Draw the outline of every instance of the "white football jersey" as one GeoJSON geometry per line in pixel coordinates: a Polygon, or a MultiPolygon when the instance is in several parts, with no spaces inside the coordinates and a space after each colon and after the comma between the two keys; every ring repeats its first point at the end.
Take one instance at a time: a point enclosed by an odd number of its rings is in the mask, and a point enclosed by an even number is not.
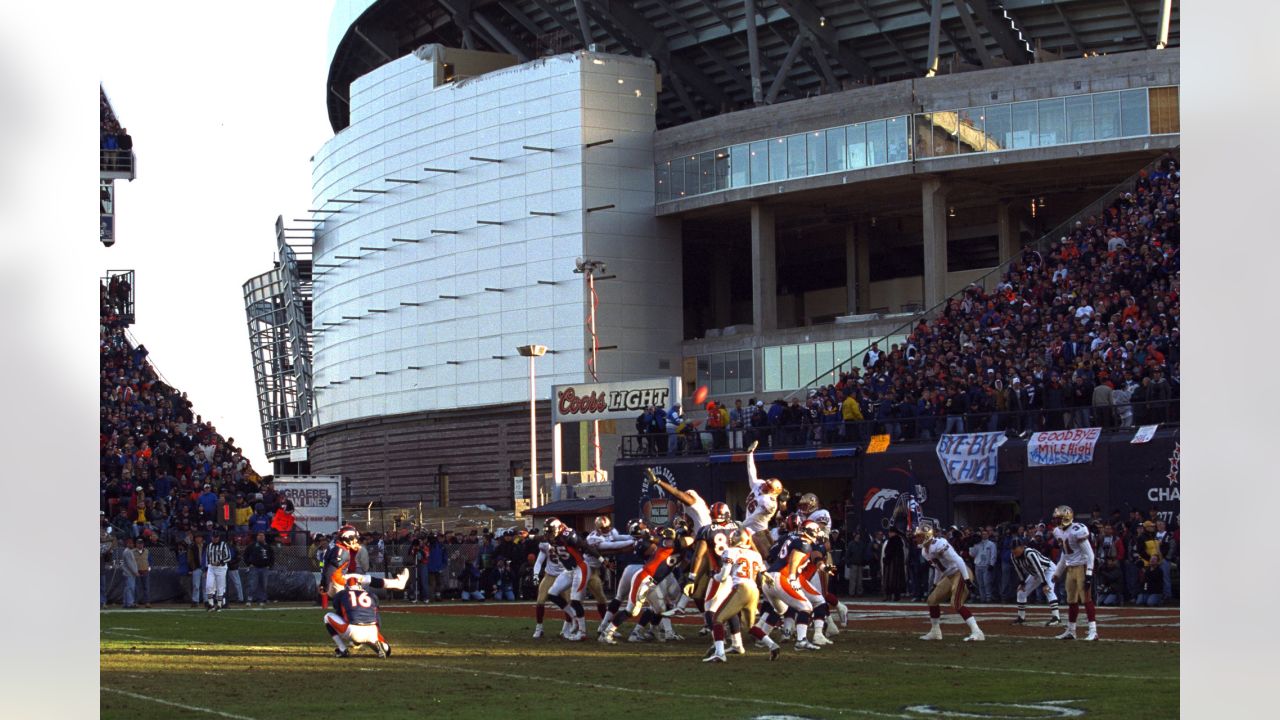
{"type": "Polygon", "coordinates": [[[565,571],[565,567],[559,555],[559,549],[546,542],[539,543],[539,555],[534,568],[536,574],[540,570],[550,576],[555,577],[561,574],[565,571]]]}
{"type": "Polygon", "coordinates": [[[747,502],[747,517],[742,526],[754,534],[767,529],[770,521],[777,512],[777,497],[762,491],[763,482],[759,480],[754,460],[753,453],[749,453],[746,460],[748,477],[751,489],[747,502]]]}
{"type": "Polygon", "coordinates": [[[744,584],[755,584],[757,575],[765,570],[765,565],[761,556],[754,548],[746,548],[734,546],[725,550],[721,557],[723,565],[732,568],[730,579],[733,586],[744,584]]]}
{"type": "Polygon", "coordinates": [[[950,576],[956,573],[960,573],[963,579],[968,580],[970,577],[968,569],[964,562],[949,542],[941,537],[936,537],[921,547],[924,559],[933,567],[935,575],[950,576]]]}
{"type": "MultiPolygon", "coordinates": [[[[611,528],[608,533],[602,534],[594,530],[586,537],[585,541],[588,547],[598,553],[607,554],[613,551],[624,550],[633,547],[635,542],[631,535],[619,534],[616,528],[611,528]]],[[[595,554],[589,553],[583,553],[586,563],[592,570],[598,570],[602,563],[602,558],[595,554]]]]}
{"type": "Polygon", "coordinates": [[[803,518],[803,520],[816,522],[829,529],[833,520],[828,510],[821,508],[814,510],[814,511],[803,518]]]}
{"type": "Polygon", "coordinates": [[[693,504],[686,506],[686,513],[691,519],[692,528],[695,533],[705,527],[711,524],[711,519],[709,507],[705,500],[693,490],[689,490],[688,493],[694,500],[693,504]]]}
{"type": "Polygon", "coordinates": [[[1060,526],[1053,528],[1053,535],[1061,547],[1061,554],[1058,565],[1070,567],[1083,565],[1088,571],[1094,567],[1094,553],[1091,546],[1089,529],[1081,523],[1073,523],[1065,529],[1060,526]]]}

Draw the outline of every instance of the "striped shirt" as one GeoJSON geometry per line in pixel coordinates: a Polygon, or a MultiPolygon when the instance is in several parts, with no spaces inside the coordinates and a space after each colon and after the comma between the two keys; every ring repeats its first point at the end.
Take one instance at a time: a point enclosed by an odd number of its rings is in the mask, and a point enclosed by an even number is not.
{"type": "Polygon", "coordinates": [[[1041,553],[1033,548],[1025,547],[1021,557],[1012,557],[1013,566],[1020,582],[1025,582],[1026,578],[1030,576],[1038,577],[1041,584],[1048,584],[1048,575],[1053,567],[1053,563],[1041,553]]]}
{"type": "Polygon", "coordinates": [[[207,564],[211,566],[217,566],[226,565],[229,561],[231,557],[231,550],[228,544],[221,540],[210,544],[207,548],[206,555],[207,564]]]}

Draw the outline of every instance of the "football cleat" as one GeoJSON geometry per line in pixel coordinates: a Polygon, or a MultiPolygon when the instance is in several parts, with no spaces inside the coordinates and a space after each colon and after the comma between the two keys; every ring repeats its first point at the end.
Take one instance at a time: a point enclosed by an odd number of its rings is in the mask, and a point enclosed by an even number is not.
{"type": "Polygon", "coordinates": [[[1058,626],[1062,624],[1062,620],[1058,617],[1052,617],[1044,623],[1044,627],[1058,626]]]}
{"type": "Polygon", "coordinates": [[[704,626],[700,628],[698,632],[698,636],[701,637],[711,634],[712,630],[704,625],[704,626]]]}
{"type": "Polygon", "coordinates": [[[715,646],[712,644],[704,655],[704,660],[716,654],[715,646]]]}
{"type": "Polygon", "coordinates": [[[819,646],[833,645],[834,643],[823,634],[819,633],[814,633],[812,640],[812,644],[819,646]]]}
{"type": "Polygon", "coordinates": [[[1090,630],[1086,636],[1084,641],[1095,641],[1099,639],[1099,637],[1096,630],[1090,630]]]}
{"type": "Polygon", "coordinates": [[[580,642],[586,640],[586,634],[581,632],[575,632],[565,637],[566,640],[572,642],[580,642]]]}
{"type": "Polygon", "coordinates": [[[848,607],[842,602],[836,602],[836,609],[839,616],[839,625],[847,628],[848,622],[848,607]]]}
{"type": "Polygon", "coordinates": [[[756,640],[754,644],[755,647],[761,649],[768,649],[769,645],[763,640],[756,640]]]}
{"type": "Polygon", "coordinates": [[[773,661],[777,659],[780,653],[780,647],[775,647],[770,649],[769,660],[773,661]]]}
{"type": "Polygon", "coordinates": [[[985,641],[985,634],[980,631],[971,632],[971,634],[964,638],[964,642],[985,641]]]}
{"type": "Polygon", "coordinates": [[[725,655],[721,654],[717,654],[713,652],[710,656],[704,658],[702,662],[716,662],[723,663],[727,661],[725,655]]]}
{"type": "Polygon", "coordinates": [[[784,627],[781,632],[780,636],[781,640],[786,641],[790,641],[793,636],[793,632],[788,630],[784,627]]]}
{"type": "Polygon", "coordinates": [[[745,647],[741,645],[735,646],[730,646],[727,651],[730,654],[734,654],[743,655],[747,654],[745,647]]]}
{"type": "Polygon", "coordinates": [[[930,632],[920,637],[921,640],[942,640],[943,638],[939,627],[933,627],[930,632]]]}
{"type": "Polygon", "coordinates": [[[1054,639],[1067,640],[1072,640],[1077,639],[1073,631],[1068,629],[1062,633],[1054,639]]]}
{"type": "Polygon", "coordinates": [[[617,644],[616,640],[611,633],[601,633],[597,635],[597,642],[604,644],[613,645],[617,644]]]}
{"type": "Polygon", "coordinates": [[[383,659],[387,658],[387,652],[386,648],[383,643],[379,642],[375,642],[373,646],[377,657],[383,659]]]}
{"type": "Polygon", "coordinates": [[[1011,624],[1016,625],[1022,625],[1026,623],[1026,619],[1022,617],[1018,617],[1013,620],[1011,624]]]}
{"type": "Polygon", "coordinates": [[[390,657],[392,653],[392,649],[388,642],[381,642],[380,646],[384,653],[386,657],[390,657]]]}
{"type": "Polygon", "coordinates": [[[795,650],[819,650],[820,646],[813,643],[808,640],[800,640],[795,645],[795,650]]]}
{"type": "Polygon", "coordinates": [[[829,622],[824,629],[824,634],[829,637],[837,636],[841,632],[836,622],[829,622]]]}
{"type": "Polygon", "coordinates": [[[349,650],[343,649],[339,649],[335,648],[334,653],[334,658],[349,658],[350,654],[349,650]]]}
{"type": "Polygon", "coordinates": [[[539,639],[544,636],[544,632],[542,626],[536,627],[532,637],[535,639],[539,639]]]}
{"type": "Polygon", "coordinates": [[[634,631],[628,636],[627,641],[633,643],[641,643],[647,641],[643,634],[634,631]]]}

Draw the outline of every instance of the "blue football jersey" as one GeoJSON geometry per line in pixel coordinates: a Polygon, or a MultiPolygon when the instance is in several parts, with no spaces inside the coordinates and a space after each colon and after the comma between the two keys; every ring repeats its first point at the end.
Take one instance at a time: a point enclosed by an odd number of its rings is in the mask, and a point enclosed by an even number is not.
{"type": "Polygon", "coordinates": [[[783,538],[771,548],[767,571],[772,572],[780,571],[787,567],[792,552],[800,552],[807,556],[811,549],[809,542],[798,532],[792,532],[783,538]]]}
{"type": "Polygon", "coordinates": [[[379,620],[377,601],[372,594],[362,589],[348,588],[338,593],[334,598],[335,607],[348,624],[363,625],[377,624],[379,620]]]}

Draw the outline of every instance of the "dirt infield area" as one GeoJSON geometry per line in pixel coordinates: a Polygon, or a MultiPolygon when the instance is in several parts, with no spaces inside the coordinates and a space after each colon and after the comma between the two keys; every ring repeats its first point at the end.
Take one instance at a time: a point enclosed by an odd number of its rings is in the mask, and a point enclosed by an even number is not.
{"type": "MultiPolygon", "coordinates": [[[[1108,641],[1178,643],[1180,639],[1180,610],[1175,607],[1099,607],[1096,614],[1100,639],[1108,641]]],[[[924,604],[845,602],[849,610],[848,629],[861,632],[914,634],[927,631],[929,626],[927,608],[924,604]]],[[[1026,625],[1012,625],[1017,610],[1015,605],[979,605],[970,607],[988,638],[1049,638],[1061,632],[1061,627],[1044,627],[1050,613],[1046,606],[1028,606],[1026,625]]],[[[398,612],[479,617],[526,618],[533,624],[534,607],[532,602],[449,602],[424,606],[389,604],[382,607],[384,613],[398,612]]],[[[955,613],[943,613],[943,633],[967,633],[963,623],[955,613]]],[[[675,623],[697,626],[702,622],[698,616],[675,617],[675,623]]],[[[593,603],[586,603],[591,628],[600,619],[593,603]]],[[[1087,626],[1084,609],[1080,608],[1077,634],[1082,637],[1087,626]]],[[[563,615],[552,605],[548,605],[546,615],[547,620],[559,620],[563,615]]],[[[1060,610],[1064,624],[1069,611],[1064,605],[1060,610]]]]}

